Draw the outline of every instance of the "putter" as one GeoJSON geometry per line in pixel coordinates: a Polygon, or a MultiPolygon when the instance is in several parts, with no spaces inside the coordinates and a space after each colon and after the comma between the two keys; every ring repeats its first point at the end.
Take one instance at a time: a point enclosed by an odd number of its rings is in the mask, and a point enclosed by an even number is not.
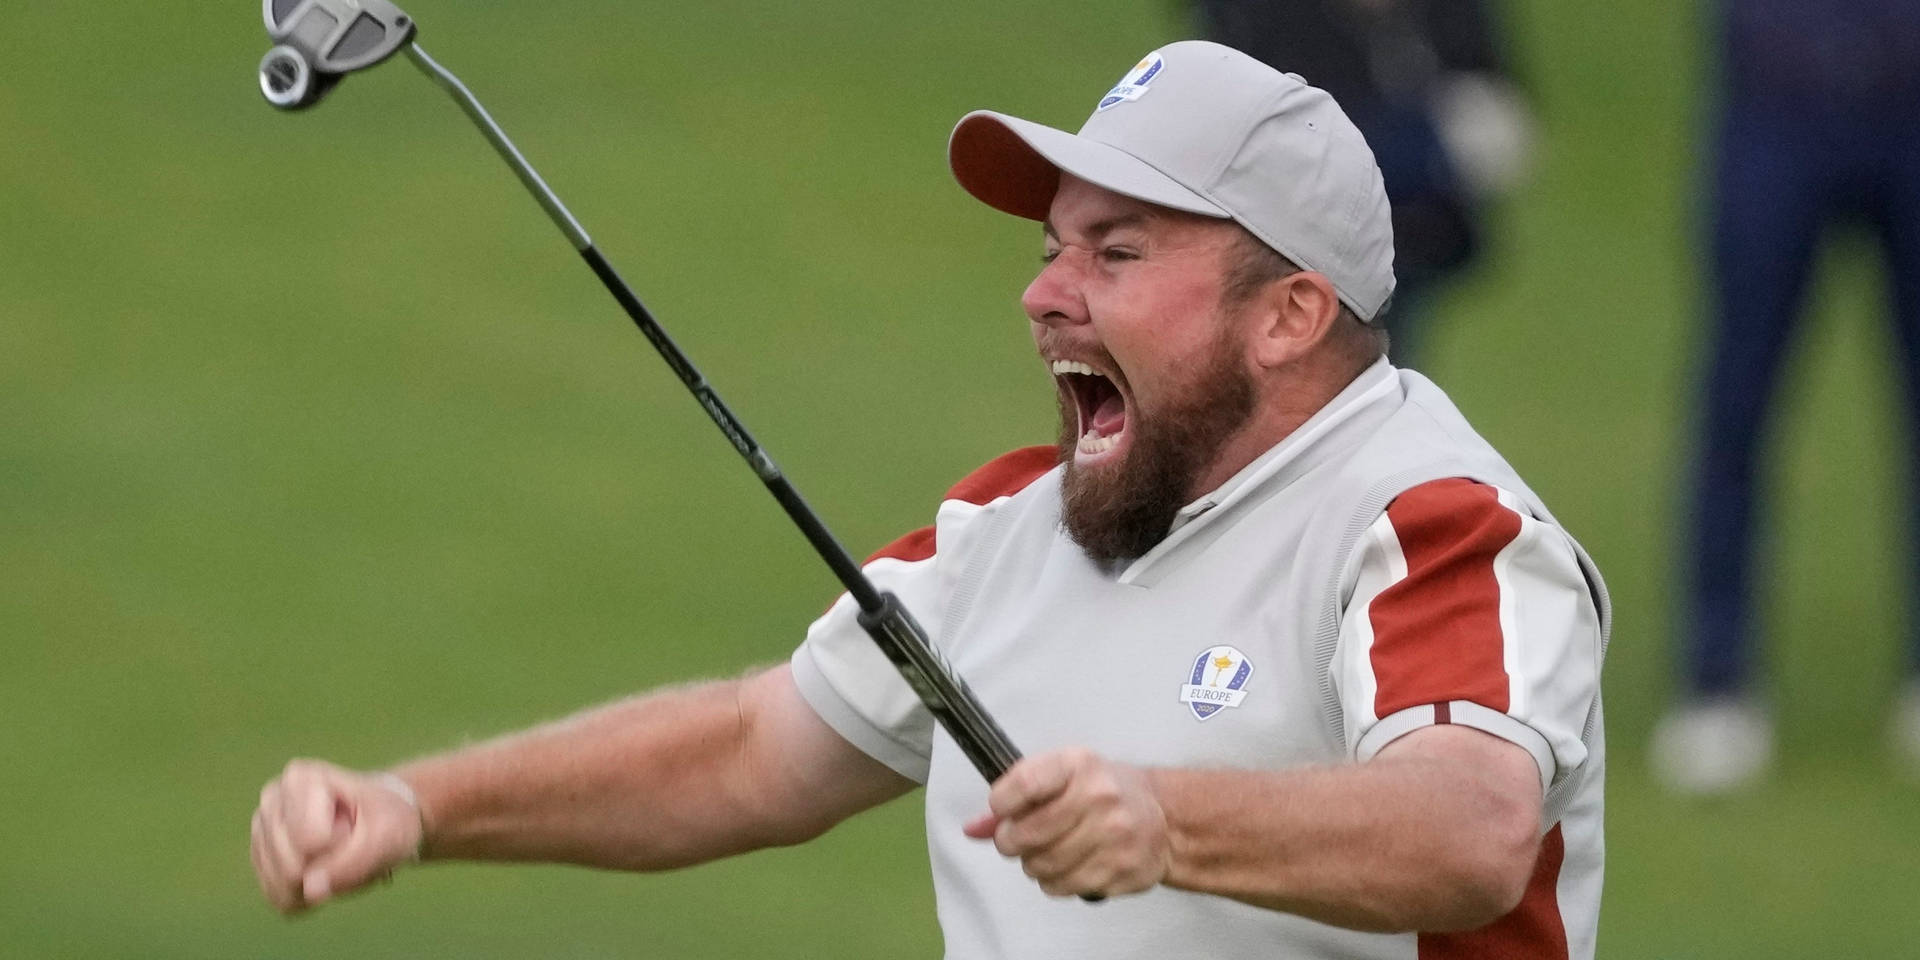
{"type": "Polygon", "coordinates": [[[860,624],[989,784],[998,779],[1021,756],[1004,732],[931,643],[925,631],[893,593],[878,590],[698,370],[596,248],[586,232],[467,87],[413,42],[418,30],[413,20],[387,0],[262,0],[266,28],[275,45],[264,56],[258,68],[261,93],[273,105],[284,110],[304,109],[318,102],[347,74],[374,66],[402,50],[415,65],[450,94],[576,250],[765,486],[858,604],[860,624]]]}

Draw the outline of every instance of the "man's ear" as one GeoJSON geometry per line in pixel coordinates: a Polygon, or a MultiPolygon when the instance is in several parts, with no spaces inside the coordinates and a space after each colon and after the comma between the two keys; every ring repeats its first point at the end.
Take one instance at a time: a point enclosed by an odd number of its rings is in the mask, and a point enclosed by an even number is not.
{"type": "Polygon", "coordinates": [[[1331,281],[1316,271],[1298,271],[1272,282],[1254,298],[1250,306],[1256,317],[1253,332],[1253,360],[1262,367],[1273,368],[1293,363],[1316,348],[1328,335],[1339,315],[1340,304],[1331,281]]]}

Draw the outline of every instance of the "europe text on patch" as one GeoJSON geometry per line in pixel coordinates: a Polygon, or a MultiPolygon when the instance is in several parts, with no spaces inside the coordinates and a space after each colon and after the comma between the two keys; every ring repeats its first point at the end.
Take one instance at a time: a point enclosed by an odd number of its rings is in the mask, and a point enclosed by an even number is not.
{"type": "Polygon", "coordinates": [[[1253,669],[1251,661],[1237,648],[1227,645],[1217,645],[1202,652],[1196,657],[1186,683],[1180,686],[1180,700],[1188,705],[1198,720],[1207,720],[1223,708],[1238,707],[1247,695],[1246,686],[1253,669]]]}

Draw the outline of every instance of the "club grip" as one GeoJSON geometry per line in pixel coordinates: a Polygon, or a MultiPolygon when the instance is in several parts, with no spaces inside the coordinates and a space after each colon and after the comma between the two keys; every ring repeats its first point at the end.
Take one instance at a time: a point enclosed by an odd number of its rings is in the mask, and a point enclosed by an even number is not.
{"type": "MultiPolygon", "coordinates": [[[[893,592],[881,592],[879,608],[860,612],[858,622],[888,657],[921,700],[989,784],[996,782],[1022,755],[960,677],[933,646],[927,634],[893,592]]],[[[1081,894],[1081,900],[1096,904],[1106,899],[1103,894],[1081,894]]]]}
{"type": "Polygon", "coordinates": [[[881,592],[878,609],[861,611],[857,621],[888,657],[898,671],[987,782],[997,781],[1022,755],[948,663],[935,650],[923,629],[892,592],[881,592]]]}

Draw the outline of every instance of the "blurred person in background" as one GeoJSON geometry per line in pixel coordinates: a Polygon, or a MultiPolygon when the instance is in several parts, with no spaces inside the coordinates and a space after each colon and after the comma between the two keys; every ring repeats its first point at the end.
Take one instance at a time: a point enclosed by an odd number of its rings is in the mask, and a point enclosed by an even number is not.
{"type": "MultiPolygon", "coordinates": [[[[1911,430],[1920,431],[1920,0],[1725,0],[1717,10],[1721,70],[1711,202],[1712,268],[1703,408],[1691,489],[1691,538],[1679,696],[1652,741],[1655,770],[1669,787],[1687,793],[1720,793],[1746,785],[1766,771],[1773,749],[1773,724],[1752,665],[1756,634],[1752,605],[1755,465],[1778,379],[1822,235],[1833,225],[1863,226],[1884,254],[1899,368],[1911,430]]],[[[1906,681],[1893,711],[1890,730],[1896,757],[1920,772],[1920,628],[1909,627],[1906,681]]],[[[1920,439],[1908,442],[1910,499],[1920,503],[1920,439]]]]}
{"type": "Polygon", "coordinates": [[[1386,319],[1396,363],[1418,367],[1433,298],[1446,281],[1463,273],[1485,251],[1485,206],[1514,185],[1524,170],[1531,136],[1529,112],[1516,87],[1492,11],[1479,0],[1196,0],[1205,35],[1327,90],[1342,104],[1373,147],[1392,206],[1396,271],[1400,284],[1386,319]]]}

